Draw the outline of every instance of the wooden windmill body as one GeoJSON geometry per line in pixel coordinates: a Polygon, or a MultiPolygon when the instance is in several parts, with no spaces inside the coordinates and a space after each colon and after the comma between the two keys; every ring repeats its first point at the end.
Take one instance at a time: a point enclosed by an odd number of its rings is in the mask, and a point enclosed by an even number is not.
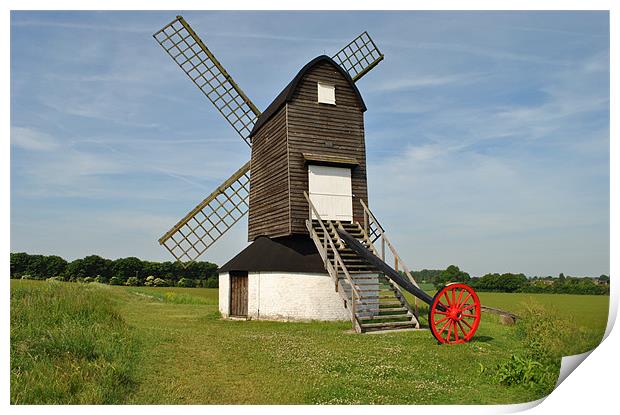
{"type": "Polygon", "coordinates": [[[348,74],[328,56],[320,56],[307,63],[260,117],[251,133],[252,147],[249,222],[248,237],[250,242],[259,236],[277,237],[295,234],[308,234],[305,222],[309,215],[309,206],[302,192],[306,191],[326,209],[333,208],[333,212],[324,211],[324,219],[364,220],[360,199],[367,203],[367,187],[363,114],[366,108],[357,87],[348,74]],[[346,189],[333,189],[327,176],[323,184],[325,195],[314,195],[313,189],[309,189],[309,171],[316,176],[321,173],[330,174],[330,169],[312,168],[315,166],[332,166],[333,174],[344,173],[350,178],[350,194],[346,194],[346,189]],[[319,102],[319,85],[334,89],[334,103],[319,102]]]}
{"type": "Polygon", "coordinates": [[[382,60],[383,56],[365,32],[331,58],[323,55],[309,61],[261,114],[180,15],[153,36],[225,117],[251,148],[251,159],[163,236],[160,241],[178,260],[193,261],[248,212],[248,240],[251,244],[219,269],[219,308],[223,317],[292,320],[351,320],[357,332],[418,327],[417,310],[408,303],[398,288],[368,263],[344,246],[336,233],[337,228],[346,229],[371,251],[385,259],[387,254],[393,257],[395,266],[413,279],[368,206],[364,128],[365,104],[355,82],[382,60]]]}

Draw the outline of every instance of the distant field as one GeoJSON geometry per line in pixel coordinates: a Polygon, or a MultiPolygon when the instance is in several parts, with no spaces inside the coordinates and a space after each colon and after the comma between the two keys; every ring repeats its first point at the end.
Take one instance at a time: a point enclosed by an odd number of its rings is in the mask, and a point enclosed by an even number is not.
{"type": "Polygon", "coordinates": [[[609,306],[609,296],[583,295],[555,294],[499,293],[487,293],[483,292],[478,294],[482,304],[492,307],[497,307],[510,310],[518,314],[523,311],[525,305],[532,302],[544,305],[546,307],[555,309],[564,314],[573,318],[576,324],[582,327],[593,331],[599,333],[601,338],[607,324],[607,317],[609,306]]]}
{"type": "MultiPolygon", "coordinates": [[[[482,304],[491,307],[503,309],[517,314],[522,313],[527,305],[533,303],[542,305],[552,310],[556,310],[570,318],[574,319],[575,324],[593,333],[593,335],[601,338],[606,328],[609,305],[609,296],[587,295],[551,294],[511,293],[477,292],[482,304]]],[[[424,288],[431,296],[436,292],[432,289],[424,288]]],[[[413,296],[407,293],[406,297],[413,302],[413,296]]],[[[426,311],[426,305],[418,301],[421,307],[426,311]]]]}
{"type": "MultiPolygon", "coordinates": [[[[217,311],[217,289],[118,287],[56,283],[24,281],[11,281],[11,403],[67,403],[71,402],[155,404],[220,403],[286,404],[291,403],[377,403],[392,404],[475,403],[515,403],[538,399],[547,392],[519,386],[502,386],[493,381],[491,369],[523,348],[516,335],[516,327],[500,325],[495,315],[485,315],[473,341],[464,345],[439,347],[428,330],[374,335],[349,334],[350,323],[296,323],[220,320],[217,311]],[[49,332],[47,344],[51,349],[42,349],[38,338],[47,325],[55,327],[54,319],[61,317],[72,330],[70,337],[58,330],[49,332]],[[68,361],[61,355],[49,354],[70,346],[74,348],[82,363],[77,367],[54,364],[68,361]],[[56,317],[40,316],[32,307],[52,310],[56,298],[61,299],[66,308],[56,308],[56,317]],[[73,390],[61,388],[67,378],[74,379],[73,390]],[[114,367],[124,369],[122,378],[114,378],[114,367]],[[119,343],[108,342],[111,326],[119,343]],[[88,336],[93,327],[100,327],[98,337],[88,336]],[[33,354],[43,353],[44,358],[29,359],[33,354]],[[72,296],[79,300],[77,305],[67,301],[72,296]],[[119,344],[116,354],[110,348],[111,344],[119,344]],[[116,389],[118,393],[105,393],[107,387],[116,389]],[[35,364],[44,361],[44,371],[35,364]],[[83,339],[80,344],[73,340],[76,336],[83,339]],[[18,316],[30,309],[28,317],[18,316]],[[81,353],[82,346],[92,353],[81,353]]],[[[584,348],[594,347],[600,340],[606,323],[609,296],[480,293],[483,304],[520,313],[528,302],[533,301],[555,309],[572,318],[590,337],[584,348]]]]}

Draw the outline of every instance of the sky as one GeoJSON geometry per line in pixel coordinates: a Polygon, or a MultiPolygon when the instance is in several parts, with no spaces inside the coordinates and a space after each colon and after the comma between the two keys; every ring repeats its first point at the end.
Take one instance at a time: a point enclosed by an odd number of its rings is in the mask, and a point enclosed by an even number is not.
{"type": "MultiPolygon", "coordinates": [[[[442,269],[453,263],[476,277],[489,272],[522,272],[529,276],[609,274],[609,15],[603,12],[219,12],[180,12],[260,110],[265,108],[306,62],[321,54],[332,55],[366,29],[386,58],[357,83],[368,109],[365,115],[369,204],[410,269],[442,269]]],[[[174,12],[11,12],[11,236],[11,251],[59,255],[69,260],[93,254],[109,258],[135,256],[153,261],[174,259],[156,240],[248,159],[249,148],[150,35],[176,17],[174,12]]],[[[242,220],[200,258],[222,265],[247,245],[247,220],[242,220]]]]}

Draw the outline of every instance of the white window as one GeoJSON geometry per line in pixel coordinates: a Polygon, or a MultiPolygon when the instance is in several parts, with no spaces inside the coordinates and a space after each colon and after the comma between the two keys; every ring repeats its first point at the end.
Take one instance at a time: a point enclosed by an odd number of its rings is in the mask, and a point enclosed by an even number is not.
{"type": "Polygon", "coordinates": [[[318,102],[323,103],[335,105],[336,104],[335,95],[335,85],[318,82],[318,102]]]}

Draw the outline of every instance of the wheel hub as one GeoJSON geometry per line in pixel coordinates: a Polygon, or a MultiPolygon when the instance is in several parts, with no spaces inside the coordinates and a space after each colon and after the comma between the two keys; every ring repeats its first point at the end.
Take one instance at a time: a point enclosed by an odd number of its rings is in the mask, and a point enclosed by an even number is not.
{"type": "Polygon", "coordinates": [[[462,313],[460,309],[460,308],[455,307],[451,307],[448,311],[448,315],[451,320],[453,320],[458,321],[462,319],[462,313]]]}

